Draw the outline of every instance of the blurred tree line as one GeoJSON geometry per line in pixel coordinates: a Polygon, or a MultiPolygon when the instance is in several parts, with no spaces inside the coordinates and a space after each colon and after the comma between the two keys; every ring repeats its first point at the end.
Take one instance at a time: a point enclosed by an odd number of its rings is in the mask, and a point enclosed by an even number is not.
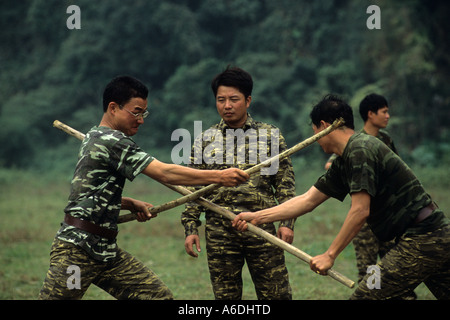
{"type": "MultiPolygon", "coordinates": [[[[106,83],[117,74],[135,75],[150,88],[149,103],[150,116],[135,139],[145,150],[164,161],[170,161],[170,152],[179,141],[171,141],[171,133],[179,127],[193,131],[193,120],[203,120],[203,130],[218,120],[210,84],[211,79],[229,64],[240,66],[251,73],[255,83],[250,113],[258,120],[270,122],[280,127],[290,146],[313,134],[308,120],[311,106],[327,93],[339,94],[349,101],[354,110],[357,127],[362,127],[358,109],[360,100],[368,93],[375,92],[385,95],[390,103],[391,119],[388,129],[406,161],[433,166],[445,162],[450,165],[449,123],[450,119],[450,77],[448,1],[392,0],[325,0],[317,1],[295,0],[145,0],[121,1],[2,0],[0,7],[0,167],[43,169],[64,168],[75,161],[79,142],[52,127],[53,120],[58,119],[83,132],[98,124],[102,115],[101,98],[106,83]],[[381,29],[370,30],[365,26],[369,15],[366,10],[373,3],[381,8],[381,29]],[[78,5],[81,11],[81,29],[68,30],[65,23],[71,14],[65,12],[69,5],[78,5]]],[[[303,153],[303,157],[325,157],[317,147],[303,153]]]]}

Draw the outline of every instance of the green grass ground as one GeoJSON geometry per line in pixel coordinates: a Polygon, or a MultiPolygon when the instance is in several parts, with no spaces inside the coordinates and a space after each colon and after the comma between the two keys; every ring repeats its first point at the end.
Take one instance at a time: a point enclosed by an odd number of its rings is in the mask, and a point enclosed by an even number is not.
{"type": "MultiPolygon", "coordinates": [[[[36,299],[48,268],[50,245],[62,219],[69,190],[70,175],[54,177],[45,174],[0,170],[0,300],[23,299],[36,299]]],[[[161,277],[173,292],[176,299],[195,300],[213,299],[206,260],[205,243],[202,235],[203,251],[196,260],[185,253],[183,229],[179,221],[182,206],[162,213],[155,219],[145,223],[131,222],[121,225],[118,240],[119,245],[142,261],[161,277]]],[[[334,238],[342,223],[349,207],[349,199],[342,203],[331,199],[318,208],[312,213],[298,219],[296,223],[294,246],[314,256],[324,252],[334,238]]],[[[324,300],[347,299],[354,291],[328,277],[323,277],[311,272],[307,264],[286,252],[286,262],[289,271],[294,300],[324,300]]],[[[145,177],[138,177],[135,181],[127,184],[124,195],[138,198],[157,205],[176,198],[178,194],[145,177]]],[[[448,172],[443,169],[437,172],[420,172],[426,181],[425,185],[440,206],[447,212],[450,205],[448,195],[448,172]]],[[[356,268],[353,248],[350,244],[343,252],[336,261],[334,268],[356,282],[356,268]]],[[[298,194],[302,193],[314,182],[320,171],[312,170],[302,175],[296,171],[298,194]]],[[[83,299],[109,300],[113,298],[96,287],[92,285],[83,299]]],[[[244,299],[255,299],[256,297],[248,271],[244,268],[244,299]]],[[[435,299],[425,286],[421,285],[416,290],[419,300],[435,299]]]]}

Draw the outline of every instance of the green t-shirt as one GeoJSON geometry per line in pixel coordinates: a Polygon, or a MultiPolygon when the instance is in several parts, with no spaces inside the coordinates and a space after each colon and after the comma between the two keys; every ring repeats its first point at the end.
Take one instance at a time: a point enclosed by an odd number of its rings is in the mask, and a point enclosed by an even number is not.
{"type": "Polygon", "coordinates": [[[427,219],[418,225],[414,225],[414,221],[420,210],[430,204],[432,200],[410,168],[384,143],[372,136],[362,133],[357,133],[350,138],[341,157],[336,158],[328,171],[316,182],[315,187],[326,195],[343,201],[347,194],[351,194],[365,190],[371,196],[370,213],[367,222],[377,237],[382,241],[387,241],[399,236],[406,232],[417,233],[425,232],[431,229],[449,223],[442,211],[438,209],[427,219]]]}
{"type": "MultiPolygon", "coordinates": [[[[93,127],[87,134],[80,147],[79,158],[71,184],[71,192],[64,212],[74,217],[89,221],[102,227],[117,230],[117,219],[119,215],[123,188],[126,179],[133,180],[154,158],[139,148],[133,140],[120,131],[105,127],[93,127]]],[[[63,222],[61,227],[57,234],[57,238],[78,245],[87,251],[94,259],[105,262],[115,258],[117,247],[116,240],[109,240],[76,228],[63,222]]]]}

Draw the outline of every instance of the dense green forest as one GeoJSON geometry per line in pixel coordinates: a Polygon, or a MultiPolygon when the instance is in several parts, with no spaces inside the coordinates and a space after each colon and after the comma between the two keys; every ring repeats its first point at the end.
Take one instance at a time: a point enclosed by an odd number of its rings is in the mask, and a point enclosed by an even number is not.
{"type": "MultiPolygon", "coordinates": [[[[171,133],[179,127],[193,131],[193,121],[202,120],[204,129],[218,120],[210,84],[211,79],[229,64],[240,66],[251,73],[255,82],[250,112],[255,119],[272,123],[280,127],[290,146],[312,134],[308,116],[312,105],[327,93],[339,94],[349,101],[354,109],[358,128],[362,126],[358,111],[359,102],[367,93],[376,92],[386,96],[390,104],[391,121],[388,128],[402,156],[411,163],[435,166],[444,163],[450,166],[450,41],[449,1],[440,0],[427,1],[295,0],[132,0],[74,1],[51,0],[2,0],[0,7],[0,167],[41,170],[66,169],[73,164],[80,142],[51,127],[55,118],[83,132],[99,122],[102,114],[101,97],[105,85],[113,77],[120,74],[133,75],[146,83],[150,90],[149,102],[150,116],[135,139],[145,150],[164,161],[170,161],[170,151],[179,142],[171,140],[171,133]],[[367,23],[371,16],[366,9],[373,3],[380,8],[381,29],[369,29],[367,23]],[[66,23],[74,17],[66,9],[71,5],[78,5],[80,29],[69,29],[66,23]]],[[[301,157],[325,157],[317,147],[302,153],[301,157]]]]}

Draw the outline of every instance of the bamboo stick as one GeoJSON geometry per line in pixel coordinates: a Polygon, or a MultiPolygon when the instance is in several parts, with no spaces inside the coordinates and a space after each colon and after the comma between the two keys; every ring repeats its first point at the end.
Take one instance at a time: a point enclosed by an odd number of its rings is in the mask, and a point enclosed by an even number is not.
{"type": "MultiPolygon", "coordinates": [[[[249,175],[257,172],[263,168],[271,165],[275,161],[279,161],[305,148],[329,133],[336,129],[344,123],[343,118],[335,120],[333,124],[326,129],[312,136],[290,148],[281,153],[262,162],[244,171],[249,175]]],[[[166,203],[149,208],[150,214],[156,214],[176,207],[192,201],[221,187],[219,184],[212,184],[196,191],[166,203]]],[[[73,136],[83,141],[85,135],[82,133],[64,124],[57,120],[55,120],[53,126],[60,129],[73,136]]],[[[132,221],[136,219],[136,216],[133,212],[120,217],[118,223],[122,223],[132,221]]]]}
{"type": "MultiPolygon", "coordinates": [[[[256,226],[249,223],[248,226],[248,230],[290,253],[305,262],[309,264],[311,257],[310,255],[291,245],[256,226]]],[[[195,199],[196,202],[205,207],[221,215],[233,221],[236,215],[230,211],[211,202],[201,197],[195,199]]],[[[331,278],[350,288],[353,288],[355,283],[350,279],[338,272],[330,268],[327,273],[331,278]]],[[[57,120],[54,120],[53,126],[60,129],[81,140],[84,139],[84,134],[64,124],[57,120]]],[[[194,194],[186,188],[179,186],[175,186],[162,183],[167,187],[183,195],[187,195],[194,194]]],[[[119,219],[130,219],[129,215],[124,215],[119,217],[119,219]]]]}
{"type": "MultiPolygon", "coordinates": [[[[248,222],[247,226],[249,231],[259,236],[290,253],[305,262],[309,264],[312,257],[308,254],[288,243],[262,229],[248,222]]],[[[230,211],[220,206],[209,201],[202,197],[195,200],[197,203],[233,221],[236,215],[230,211]]],[[[355,283],[350,279],[338,272],[330,268],[327,272],[328,276],[352,289],[355,283]]],[[[191,193],[189,190],[183,187],[164,184],[169,188],[181,194],[187,194],[191,193]]]]}
{"type": "Polygon", "coordinates": [[[59,121],[60,120],[56,120],[53,122],[53,126],[71,135],[80,140],[83,140],[85,136],[86,135],[82,133],[59,121]]]}
{"type": "MultiPolygon", "coordinates": [[[[344,120],[341,118],[336,120],[333,124],[326,129],[312,136],[290,148],[281,153],[262,162],[244,171],[250,175],[259,172],[262,168],[270,166],[275,161],[279,161],[305,148],[344,124],[344,120]]],[[[221,187],[219,184],[211,184],[196,191],[174,200],[161,205],[150,208],[150,213],[157,213],[174,208],[181,205],[192,201],[221,187]]],[[[119,223],[131,221],[135,219],[135,215],[131,213],[126,217],[122,216],[119,223]]]]}

